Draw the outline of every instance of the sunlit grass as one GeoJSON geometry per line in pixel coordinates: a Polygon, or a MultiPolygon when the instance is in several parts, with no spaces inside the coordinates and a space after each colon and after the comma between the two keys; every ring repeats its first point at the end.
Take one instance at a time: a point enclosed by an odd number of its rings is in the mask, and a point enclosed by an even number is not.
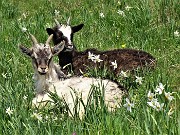
{"type": "MultiPolygon", "coordinates": [[[[2,134],[7,135],[21,135],[44,135],[67,134],[72,135],[73,133],[85,135],[103,134],[111,135],[118,134],[173,134],[175,135],[180,134],[180,110],[179,102],[180,98],[179,94],[180,88],[180,62],[180,45],[180,36],[178,36],[180,21],[180,4],[178,0],[170,1],[162,0],[152,1],[154,0],[140,1],[131,0],[123,1],[117,1],[113,0],[109,1],[102,0],[98,1],[68,0],[64,1],[42,0],[37,1],[31,0],[21,0],[17,1],[1,0],[0,5],[0,68],[0,129],[2,134]],[[107,76],[113,79],[117,79],[120,83],[129,90],[128,94],[124,97],[122,107],[111,113],[104,107],[103,102],[100,105],[88,104],[84,118],[81,120],[77,115],[73,117],[68,117],[66,109],[63,111],[64,105],[60,100],[55,97],[53,99],[58,101],[55,107],[36,109],[31,107],[31,102],[34,96],[34,90],[32,78],[33,72],[31,65],[31,61],[22,56],[18,48],[18,44],[24,44],[30,47],[31,41],[26,32],[32,33],[40,42],[44,42],[47,38],[46,28],[54,26],[54,17],[64,24],[69,16],[71,17],[71,24],[76,25],[81,23],[85,24],[84,28],[79,32],[75,34],[74,40],[78,50],[83,50],[91,47],[103,50],[118,48],[131,48],[143,50],[152,54],[157,60],[157,64],[154,70],[136,71],[132,74],[127,73],[127,77],[122,74],[117,78],[105,71],[89,70],[91,71],[85,75],[106,78],[107,76]],[[156,96],[159,103],[164,103],[163,109],[159,111],[148,105],[148,91],[154,92],[159,83],[163,83],[165,92],[172,92],[174,98],[171,102],[165,97],[165,93],[156,96]],[[123,105],[126,104],[126,97],[135,105],[131,107],[131,112],[126,109],[123,105]],[[136,81],[137,77],[142,77],[142,84],[136,81]],[[131,7],[127,11],[127,6],[131,7]]],[[[103,97],[98,99],[95,92],[90,97],[91,101],[99,100],[103,101],[103,97]]]]}

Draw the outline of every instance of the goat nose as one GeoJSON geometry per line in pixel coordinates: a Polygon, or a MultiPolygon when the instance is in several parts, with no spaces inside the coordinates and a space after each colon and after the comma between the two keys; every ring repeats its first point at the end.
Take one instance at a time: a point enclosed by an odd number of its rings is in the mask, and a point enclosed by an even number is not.
{"type": "Polygon", "coordinates": [[[73,48],[72,44],[71,46],[70,44],[69,48],[73,48]]]}
{"type": "Polygon", "coordinates": [[[41,67],[42,72],[45,72],[46,68],[47,67],[41,67]]]}
{"type": "Polygon", "coordinates": [[[73,45],[71,44],[69,44],[68,47],[69,49],[73,49],[73,45]]]}

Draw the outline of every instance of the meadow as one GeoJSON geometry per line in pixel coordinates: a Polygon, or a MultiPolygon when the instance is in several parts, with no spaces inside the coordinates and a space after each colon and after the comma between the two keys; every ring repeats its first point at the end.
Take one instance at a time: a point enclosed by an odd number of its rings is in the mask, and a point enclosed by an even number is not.
{"type": "MultiPolygon", "coordinates": [[[[35,0],[1,0],[0,3],[0,134],[5,135],[95,135],[152,135],[176,135],[180,134],[180,44],[180,0],[97,0],[35,0]],[[54,26],[54,17],[61,23],[65,23],[70,16],[72,26],[84,23],[83,29],[74,35],[74,42],[79,50],[84,50],[91,47],[97,48],[100,50],[108,50],[118,48],[130,48],[143,50],[151,54],[156,58],[157,62],[155,69],[151,70],[138,71],[134,74],[125,76],[119,75],[118,79],[120,84],[128,89],[128,94],[123,98],[122,106],[112,113],[108,112],[106,107],[102,105],[94,106],[90,104],[86,108],[86,114],[82,120],[76,116],[72,117],[68,117],[66,112],[62,112],[62,105],[59,99],[55,98],[58,103],[55,107],[37,109],[31,107],[31,102],[34,96],[33,77],[33,71],[30,59],[22,54],[17,46],[23,44],[30,47],[31,41],[27,33],[35,35],[39,42],[45,42],[48,36],[45,28],[54,26]],[[157,100],[158,106],[154,106],[153,99],[157,100]],[[130,100],[129,107],[125,106],[127,103],[127,99],[130,100]],[[139,77],[139,82],[136,78],[139,77]]],[[[87,75],[99,77],[106,77],[105,71],[100,72],[92,71],[87,75]]],[[[91,94],[97,101],[96,94],[91,94]]]]}

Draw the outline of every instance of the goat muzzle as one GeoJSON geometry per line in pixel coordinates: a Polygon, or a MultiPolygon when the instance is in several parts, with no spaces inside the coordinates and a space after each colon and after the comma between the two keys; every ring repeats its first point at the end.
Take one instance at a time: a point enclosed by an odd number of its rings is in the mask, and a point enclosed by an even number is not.
{"type": "Polygon", "coordinates": [[[44,75],[48,72],[48,68],[46,67],[38,67],[38,71],[40,75],[44,75]]]}
{"type": "Polygon", "coordinates": [[[65,52],[68,52],[73,51],[74,47],[72,44],[67,44],[69,45],[66,44],[65,48],[65,52]]]}

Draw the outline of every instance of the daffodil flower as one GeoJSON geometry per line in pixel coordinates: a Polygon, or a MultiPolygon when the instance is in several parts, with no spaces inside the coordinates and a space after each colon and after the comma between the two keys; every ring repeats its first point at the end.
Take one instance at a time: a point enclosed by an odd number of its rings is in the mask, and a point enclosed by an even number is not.
{"type": "Polygon", "coordinates": [[[114,68],[114,71],[117,67],[117,64],[116,59],[113,63],[112,61],[111,63],[114,68]]]}
{"type": "Polygon", "coordinates": [[[152,101],[155,95],[154,93],[151,93],[151,91],[149,91],[147,96],[149,101],[152,101]]]}
{"type": "Polygon", "coordinates": [[[42,121],[42,115],[34,112],[32,116],[33,117],[39,120],[40,121],[42,121]]]}
{"type": "Polygon", "coordinates": [[[101,18],[104,18],[104,16],[105,18],[104,13],[101,12],[100,15],[101,18]]]}
{"type": "Polygon", "coordinates": [[[128,76],[126,72],[122,71],[121,70],[120,74],[122,77],[127,78],[128,76]]]}
{"type": "Polygon", "coordinates": [[[117,13],[122,16],[124,17],[125,15],[124,11],[120,10],[118,10],[117,13]]]}
{"type": "Polygon", "coordinates": [[[127,108],[127,110],[131,112],[132,111],[131,108],[134,107],[134,103],[130,103],[130,101],[127,97],[126,100],[126,104],[122,105],[127,108]]]}
{"type": "Polygon", "coordinates": [[[163,109],[164,103],[161,103],[161,105],[158,101],[156,104],[156,108],[154,108],[158,111],[161,111],[163,109]]]}
{"type": "Polygon", "coordinates": [[[149,102],[147,102],[148,105],[153,108],[156,109],[156,105],[158,101],[156,98],[154,98],[149,102]]]}
{"type": "Polygon", "coordinates": [[[58,16],[60,11],[56,10],[54,12],[55,16],[58,16]]]}
{"type": "Polygon", "coordinates": [[[27,28],[23,27],[21,29],[22,32],[26,32],[27,30],[27,28]]]}
{"type": "Polygon", "coordinates": [[[153,98],[150,102],[147,102],[149,106],[156,110],[157,111],[159,111],[163,109],[164,103],[162,103],[160,104],[157,99],[153,98]]]}
{"type": "Polygon", "coordinates": [[[88,59],[92,60],[93,62],[94,60],[94,56],[96,55],[92,54],[94,53],[88,52],[88,59]]]}
{"type": "Polygon", "coordinates": [[[180,35],[178,31],[176,30],[174,33],[175,38],[176,37],[179,37],[180,35]]]}
{"type": "Polygon", "coordinates": [[[161,83],[160,82],[158,86],[156,86],[155,92],[159,94],[159,95],[162,94],[162,93],[164,89],[164,85],[161,83]]]}
{"type": "Polygon", "coordinates": [[[141,86],[143,79],[142,81],[142,77],[135,76],[136,78],[135,82],[140,84],[141,86]]]}
{"type": "Polygon", "coordinates": [[[98,62],[104,61],[102,60],[100,58],[99,59],[100,55],[96,55],[94,57],[94,61],[95,63],[98,62]]]}
{"type": "Polygon", "coordinates": [[[164,90],[165,97],[170,101],[174,99],[174,97],[172,95],[171,97],[172,93],[168,92],[166,93],[164,90]]]}
{"type": "Polygon", "coordinates": [[[6,110],[6,112],[9,116],[13,114],[13,111],[9,106],[6,110]]]}
{"type": "Polygon", "coordinates": [[[131,8],[134,8],[127,5],[125,8],[125,10],[129,11],[131,8]]]}
{"type": "Polygon", "coordinates": [[[171,116],[174,112],[174,109],[172,108],[170,108],[170,109],[167,114],[169,115],[167,116],[171,116]]]}

